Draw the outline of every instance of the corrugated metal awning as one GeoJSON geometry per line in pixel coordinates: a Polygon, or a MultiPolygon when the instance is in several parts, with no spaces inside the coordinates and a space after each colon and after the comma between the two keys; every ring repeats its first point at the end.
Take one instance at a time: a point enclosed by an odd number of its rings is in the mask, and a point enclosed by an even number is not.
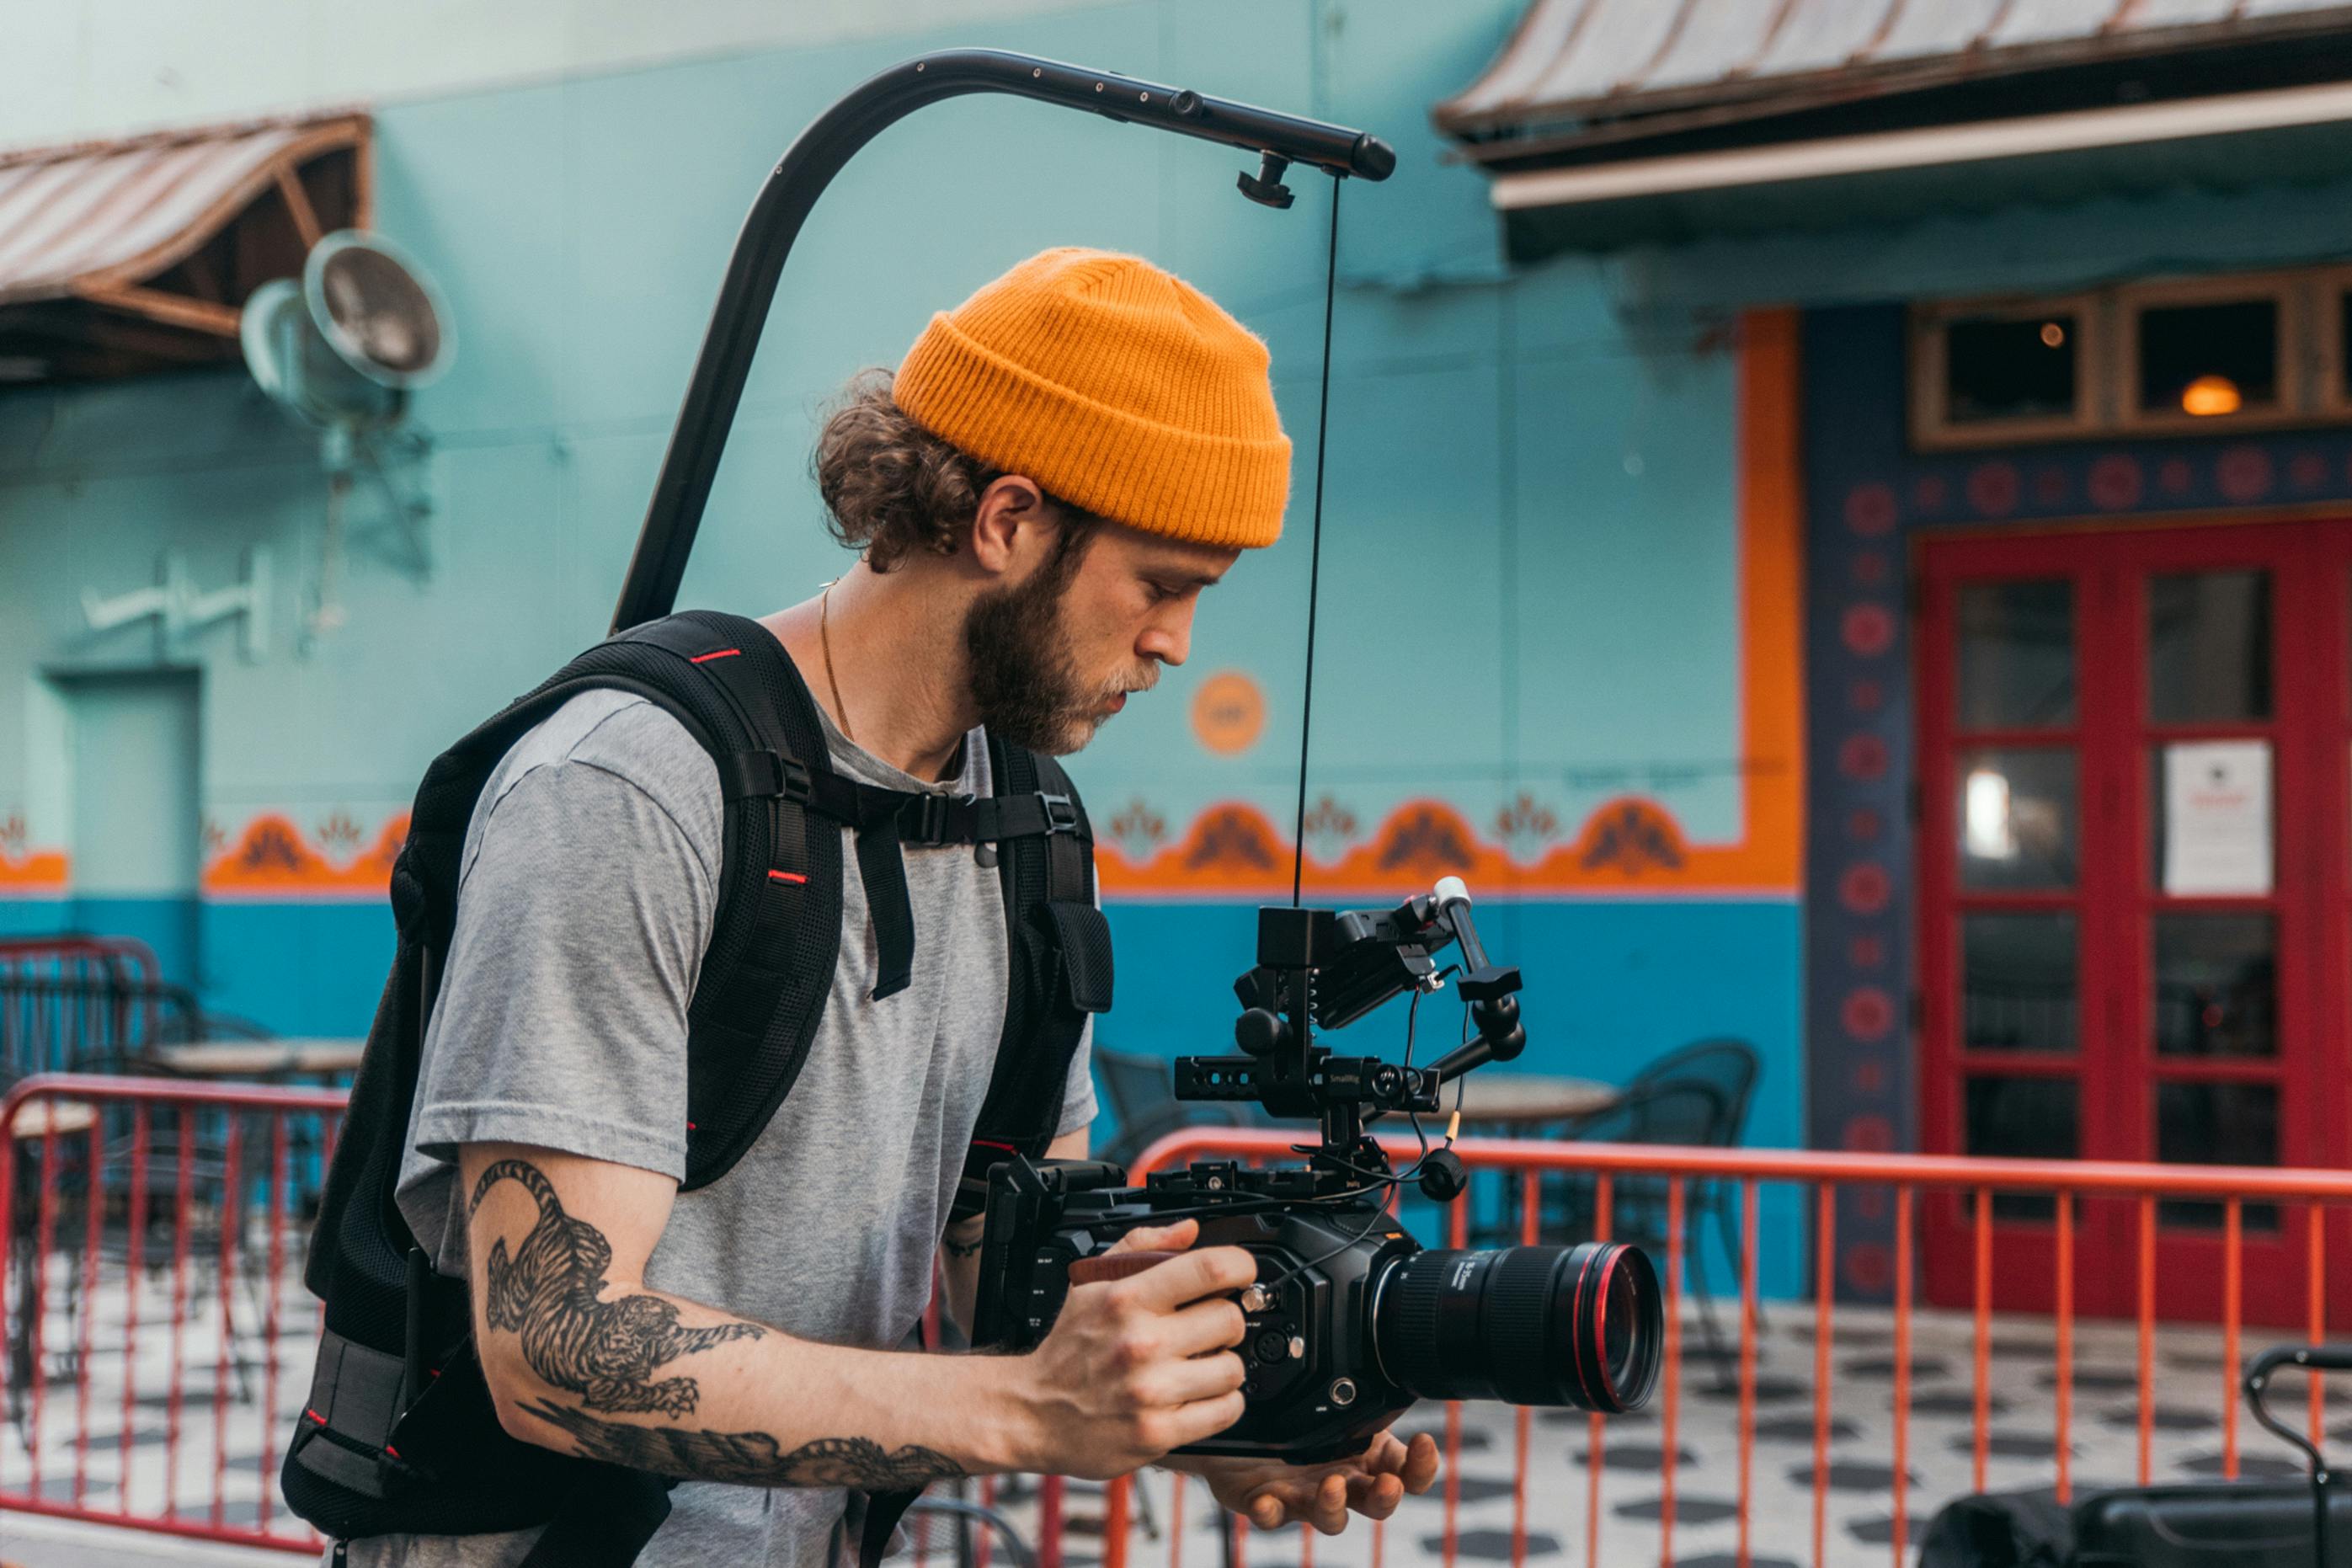
{"type": "Polygon", "coordinates": [[[1719,125],[1734,109],[1782,113],[1799,100],[1853,102],[1866,96],[2085,64],[2299,36],[2352,26],[2352,6],[2342,0],[1534,0],[1505,49],[1475,84],[1434,110],[1439,128],[1455,135],[1559,125],[1563,140],[1647,116],[1702,109],[1719,125]]]}
{"type": "MultiPolygon", "coordinates": [[[[1590,232],[1635,239],[1706,227],[1718,212],[1769,222],[1772,204],[1754,193],[1799,187],[1817,209],[1836,179],[1866,178],[1881,197],[1900,188],[1892,173],[2058,155],[2032,174],[2043,198],[2089,193],[2113,163],[2101,150],[2254,133],[2303,158],[2330,155],[2312,129],[2352,122],[2352,4],[2343,0],[1534,0],[1507,44],[1477,81],[1433,112],[1466,158],[1496,174],[1495,203],[1507,214],[1570,205],[1614,207],[1590,232]],[[1647,198],[1658,210],[1638,214],[1625,204],[1647,198]]],[[[1537,244],[1514,222],[1514,254],[1538,254],[1577,244],[1556,221],[1533,225],[1553,237],[1537,244]]]]}
{"type": "Polygon", "coordinates": [[[157,133],[134,139],[0,153],[0,379],[23,381],[130,371],[232,353],[239,307],[259,282],[299,272],[302,258],[323,232],[369,223],[368,118],[352,113],[157,133]],[[217,340],[211,343],[175,342],[173,332],[217,340]],[[137,329],[99,319],[93,311],[136,321],[137,329]]]}

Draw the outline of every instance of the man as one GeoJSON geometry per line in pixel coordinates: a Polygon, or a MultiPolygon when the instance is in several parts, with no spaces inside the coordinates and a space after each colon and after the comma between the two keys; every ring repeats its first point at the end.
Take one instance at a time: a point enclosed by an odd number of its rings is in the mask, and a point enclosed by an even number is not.
{"type": "MultiPolygon", "coordinates": [[[[683,1478],[642,1563],[814,1564],[843,1553],[845,1488],[887,1491],[961,1475],[1019,1470],[1116,1477],[1224,1428],[1242,1413],[1239,1289],[1255,1276],[1249,1255],[1231,1247],[1191,1251],[1192,1222],[1136,1235],[1128,1245],[1183,1252],[1124,1281],[1076,1289],[1045,1342],[1029,1356],[933,1357],[892,1348],[923,1305],[943,1246],[950,1311],[969,1321],[980,1222],[943,1229],[1004,1018],[1008,936],[997,876],[961,845],[904,851],[919,941],[911,984],[875,1002],[877,947],[859,878],[844,877],[842,953],[803,1072],[756,1143],[725,1178],[683,1195],[687,1010],[711,926],[721,847],[721,785],[709,755],[667,711],[625,690],[578,695],[513,746],[482,791],[467,837],[457,924],[425,1047],[398,1196],[417,1243],[470,1284],[476,1343],[503,1426],[526,1442],[683,1478]]],[[[814,468],[837,534],[861,559],[818,597],[765,618],[816,697],[835,772],[888,789],[988,795],[986,729],[1034,750],[1066,754],[1188,652],[1194,604],[1241,553],[1278,536],[1289,467],[1261,342],[1193,288],[1133,257],[1066,247],[1039,254],[930,322],[896,373],[861,376],[822,431],[814,468]]],[[[1302,1521],[1336,1533],[1350,1510],[1381,1518],[1435,1477],[1434,1443],[1383,1436],[1360,1459],[1313,1468],[1179,1459],[1261,1527],[1302,1521]]],[[[352,1543],[361,1563],[509,1564],[530,1548],[530,1533],[447,1538],[380,1537],[352,1543]]],[[[1052,1153],[1083,1158],[1094,1103],[1082,1045],[1052,1153]]]]}

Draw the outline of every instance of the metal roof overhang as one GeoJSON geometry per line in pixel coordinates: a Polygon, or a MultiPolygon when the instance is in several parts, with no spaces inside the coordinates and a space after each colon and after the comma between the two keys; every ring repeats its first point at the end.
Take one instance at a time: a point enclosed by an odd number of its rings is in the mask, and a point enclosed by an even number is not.
{"type": "Polygon", "coordinates": [[[1701,238],[1909,220],[1930,212],[1977,211],[2025,203],[2052,204],[2188,185],[2213,190],[2323,181],[2352,175],[2352,82],[2336,81],[2269,90],[1689,152],[1498,174],[1491,185],[1514,261],[1701,238]]]}
{"type": "Polygon", "coordinates": [[[370,121],[355,112],[162,132],[128,140],[0,153],[0,384],[92,379],[235,360],[241,304],[260,282],[299,273],[304,257],[323,233],[371,223],[370,121]]]}

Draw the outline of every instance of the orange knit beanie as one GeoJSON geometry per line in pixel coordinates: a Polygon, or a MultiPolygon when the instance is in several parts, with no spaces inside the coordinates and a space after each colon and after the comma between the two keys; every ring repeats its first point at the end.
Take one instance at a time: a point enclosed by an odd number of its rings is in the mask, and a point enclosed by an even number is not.
{"type": "Polygon", "coordinates": [[[1271,545],[1279,536],[1288,489],[1291,444],[1280,428],[1265,343],[1195,288],[1138,257],[1083,247],[1057,247],[1039,253],[981,289],[953,311],[936,313],[898,367],[892,390],[897,405],[927,430],[995,468],[1028,476],[1050,492],[1087,510],[1153,533],[1204,544],[1244,548],[1271,545]]]}

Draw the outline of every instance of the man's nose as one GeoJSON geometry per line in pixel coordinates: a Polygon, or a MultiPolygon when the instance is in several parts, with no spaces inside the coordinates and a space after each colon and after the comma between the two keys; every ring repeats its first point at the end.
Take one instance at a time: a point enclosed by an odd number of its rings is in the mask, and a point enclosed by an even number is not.
{"type": "Polygon", "coordinates": [[[1183,665],[1188,656],[1192,619],[1191,610],[1188,606],[1178,619],[1151,626],[1139,641],[1138,647],[1140,654],[1171,667],[1183,665]]]}

